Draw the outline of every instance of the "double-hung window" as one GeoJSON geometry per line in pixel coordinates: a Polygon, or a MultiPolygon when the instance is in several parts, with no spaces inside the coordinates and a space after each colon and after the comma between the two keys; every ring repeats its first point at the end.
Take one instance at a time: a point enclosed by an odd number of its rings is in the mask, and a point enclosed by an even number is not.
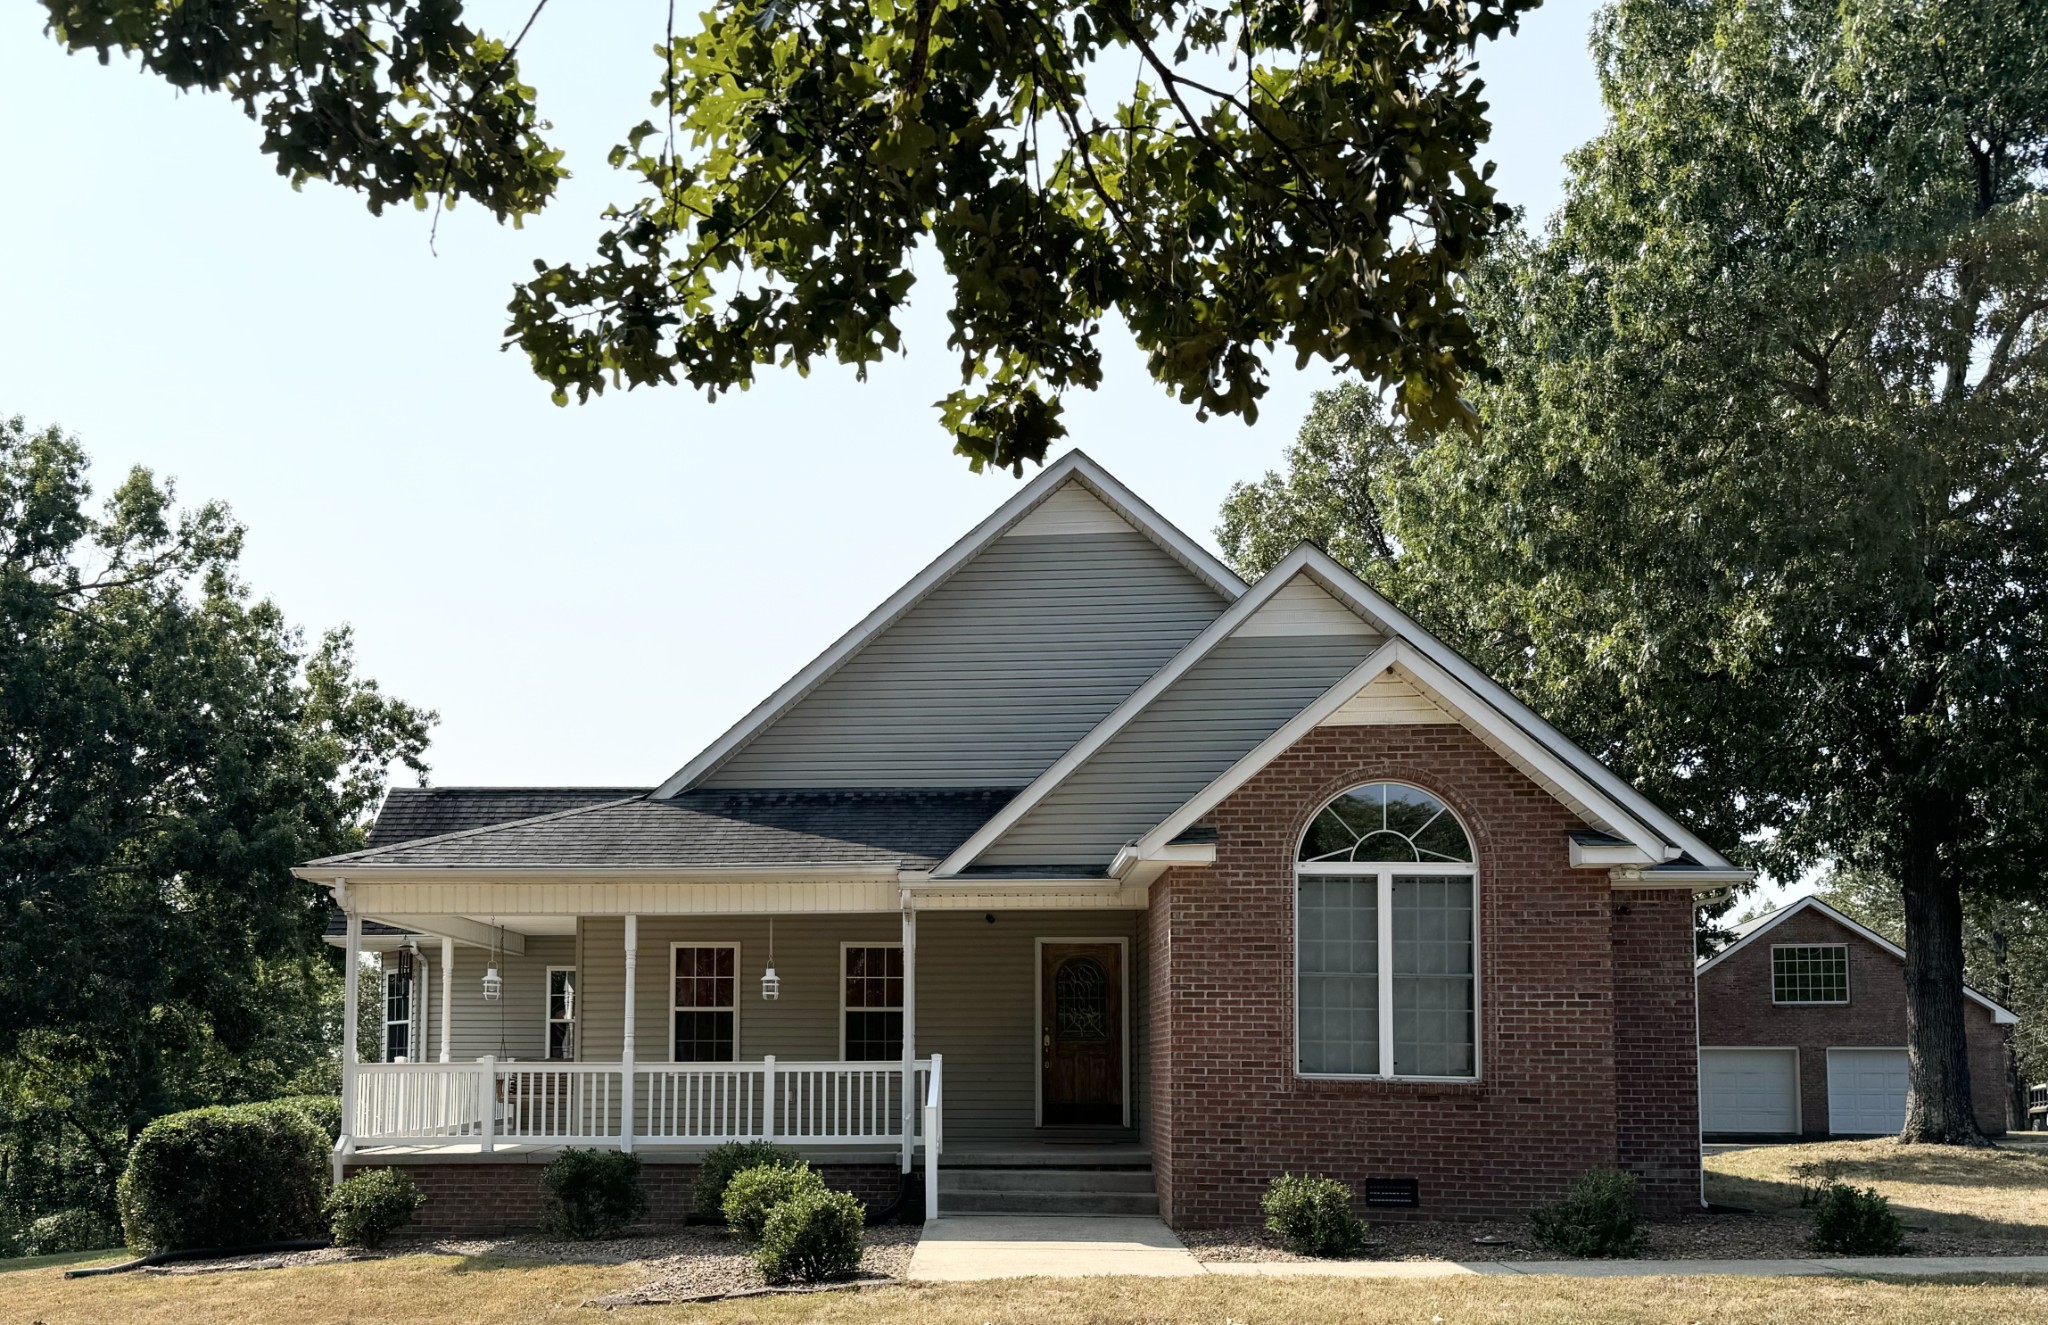
{"type": "Polygon", "coordinates": [[[546,1057],[550,1060],[574,1060],[576,1056],[575,1027],[576,969],[572,967],[548,967],[547,972],[547,986],[546,1057]]]}
{"type": "Polygon", "coordinates": [[[847,1061],[896,1061],[903,1056],[903,947],[899,944],[854,945],[843,945],[842,1013],[843,1059],[847,1061]]]}
{"type": "Polygon", "coordinates": [[[672,1059],[677,1062],[736,1062],[737,1036],[737,989],[738,949],[736,945],[677,945],[673,948],[672,1059]]]}
{"type": "Polygon", "coordinates": [[[383,1062],[390,1063],[412,1060],[412,1016],[413,994],[411,976],[388,968],[384,973],[384,1045],[383,1062]]]}
{"type": "Polygon", "coordinates": [[[1348,790],[1320,812],[1307,830],[1299,852],[1296,883],[1297,1071],[1304,1076],[1458,1079],[1477,1076],[1477,879],[1470,839],[1453,813],[1437,798],[1403,783],[1375,783],[1348,790]]]}
{"type": "Polygon", "coordinates": [[[1843,944],[1815,944],[1811,945],[1779,945],[1772,948],[1772,995],[1774,1003],[1791,1005],[1814,1004],[1844,1004],[1848,1003],[1847,946],[1843,944]]]}

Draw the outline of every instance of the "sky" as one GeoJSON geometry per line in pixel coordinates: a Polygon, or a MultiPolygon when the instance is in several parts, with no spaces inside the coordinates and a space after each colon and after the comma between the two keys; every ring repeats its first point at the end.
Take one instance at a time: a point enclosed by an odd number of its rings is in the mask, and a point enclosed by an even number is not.
{"type": "MultiPolygon", "coordinates": [[[[469,207],[443,216],[433,249],[425,214],[371,216],[358,196],[315,183],[295,193],[258,151],[259,131],[224,97],[180,94],[129,64],[68,56],[41,32],[41,5],[0,8],[0,411],[80,438],[103,493],[135,464],[176,479],[182,501],[225,500],[249,530],[243,577],[309,632],[352,624],[362,669],[392,693],[440,712],[430,757],[435,784],[653,784],[666,777],[1014,491],[1009,474],[974,476],[952,452],[930,405],[956,384],[937,286],[913,308],[906,356],[877,366],[863,385],[846,369],[768,373],[751,392],[711,403],[681,387],[636,391],[561,409],[500,337],[510,288],[537,260],[583,260],[605,206],[634,194],[603,156],[648,110],[665,7],[616,1],[546,9],[520,55],[573,176],[546,214],[515,230],[469,207]]],[[[1273,467],[1329,371],[1277,365],[1259,423],[1198,419],[1153,384],[1129,342],[1113,337],[1102,390],[1067,397],[1070,439],[1206,544],[1228,487],[1273,467]]],[[[1599,131],[1602,115],[1586,45],[1590,0],[1553,0],[1479,55],[1497,125],[1489,151],[1504,199],[1541,218],[1560,202],[1564,154],[1599,131]]],[[[483,29],[506,34],[526,18],[530,0],[470,6],[483,29]]]]}

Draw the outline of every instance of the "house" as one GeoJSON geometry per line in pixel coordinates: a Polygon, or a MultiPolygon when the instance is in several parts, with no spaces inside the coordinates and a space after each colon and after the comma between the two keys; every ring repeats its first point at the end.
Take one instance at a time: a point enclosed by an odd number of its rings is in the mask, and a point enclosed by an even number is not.
{"type": "MultiPolygon", "coordinates": [[[[1896,1133],[1903,1128],[1907,1096],[1906,1005],[1902,948],[1810,895],[1737,926],[1733,943],[1698,964],[1702,1131],[1715,1136],[1863,1136],[1896,1133]]],[[[1966,989],[1965,1016],[1973,1099],[1980,1127],[1992,1134],[2007,1131],[2007,1035],[2017,1016],[1973,989],[1966,989]]]]}
{"type": "Polygon", "coordinates": [[[1639,1174],[1652,1211],[1699,1206],[1693,963],[1695,896],[1749,877],[1318,549],[1304,544],[1252,587],[1079,452],[1035,479],[721,737],[653,788],[394,790],[364,850],[302,866],[347,917],[336,943],[390,949],[381,1061],[349,1062],[337,1168],[407,1164],[428,1192],[427,1227],[530,1223],[539,1162],[562,1146],[615,1146],[639,1153],[655,1217],[679,1213],[703,1148],[735,1138],[773,1138],[884,1208],[918,1188],[932,1211],[1157,1210],[1177,1226],[1250,1222],[1266,1182],[1287,1169],[1341,1176],[1381,1216],[1500,1217],[1551,1199],[1584,1170],[1617,1163],[1639,1174]]]}

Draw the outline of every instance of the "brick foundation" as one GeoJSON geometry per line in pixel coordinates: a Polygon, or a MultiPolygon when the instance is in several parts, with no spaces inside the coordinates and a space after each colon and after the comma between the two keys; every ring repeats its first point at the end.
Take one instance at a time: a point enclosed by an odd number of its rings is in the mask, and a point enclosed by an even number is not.
{"type": "Polygon", "coordinates": [[[1570,868],[1567,833],[1582,824],[1560,803],[1460,726],[1445,724],[1316,728],[1208,815],[1219,836],[1215,865],[1172,871],[1152,888],[1145,937],[1151,960],[1151,1143],[1162,1211],[1177,1226],[1255,1223],[1261,1191],[1281,1171],[1328,1173],[1361,1189],[1368,1176],[1418,1179],[1422,1218],[1508,1217],[1552,1199],[1586,1169],[1621,1163],[1645,1178],[1645,1212],[1660,1216],[1697,1208],[1699,1171],[1691,1045],[1693,995],[1691,897],[1614,892],[1605,871],[1570,868]],[[1472,830],[1480,874],[1480,1079],[1468,1084],[1303,1079],[1294,1073],[1293,856],[1308,819],[1338,791],[1382,778],[1409,782],[1442,797],[1472,830]]]}
{"type": "MultiPolygon", "coordinates": [[[[349,1165],[349,1175],[380,1167],[398,1168],[417,1182],[426,1198],[408,1232],[431,1236],[478,1236],[528,1231],[540,1226],[543,1162],[485,1162],[381,1164],[370,1162],[349,1165]]],[[[677,1227],[694,1211],[695,1164],[648,1162],[642,1168],[642,1188],[649,1204],[641,1226],[652,1228],[677,1227]]],[[[896,1164],[828,1164],[815,1166],[830,1187],[851,1192],[866,1203],[871,1218],[892,1207],[898,1198],[900,1173],[896,1164]]]]}

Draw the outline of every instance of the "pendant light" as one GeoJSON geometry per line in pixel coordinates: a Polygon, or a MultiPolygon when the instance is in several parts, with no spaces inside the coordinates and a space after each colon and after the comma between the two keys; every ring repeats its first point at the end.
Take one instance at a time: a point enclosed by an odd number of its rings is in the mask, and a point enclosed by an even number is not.
{"type": "Polygon", "coordinates": [[[774,963],[774,923],[771,915],[769,931],[769,949],[768,962],[761,980],[762,996],[765,1001],[775,1001],[779,998],[780,982],[774,963]]]}
{"type": "Polygon", "coordinates": [[[495,933],[490,963],[482,980],[482,997],[487,1002],[497,1002],[501,996],[502,982],[498,967],[498,957],[501,935],[500,930],[495,933]]]}

